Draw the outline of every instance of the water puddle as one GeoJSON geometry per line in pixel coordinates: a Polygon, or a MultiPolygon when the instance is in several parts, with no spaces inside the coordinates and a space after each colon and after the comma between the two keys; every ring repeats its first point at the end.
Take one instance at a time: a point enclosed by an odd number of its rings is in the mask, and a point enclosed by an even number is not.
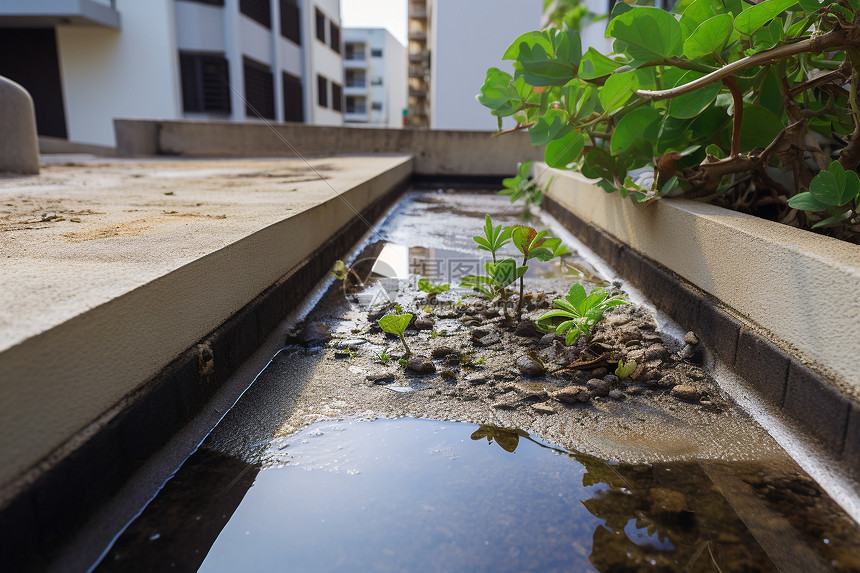
{"type": "Polygon", "coordinates": [[[793,570],[852,569],[856,566],[856,542],[849,524],[816,496],[814,484],[800,478],[766,485],[776,470],[754,464],[684,463],[637,465],[615,464],[539,441],[524,432],[489,426],[405,418],[373,421],[344,420],[319,423],[266,444],[265,463],[252,464],[203,448],[189,460],[136,521],[119,538],[97,571],[158,571],[170,569],[210,571],[614,571],[625,570],[706,571],[777,571],[790,558],[793,570]],[[750,522],[749,512],[767,516],[750,522]],[[730,488],[723,482],[730,473],[730,488]]]}
{"type": "MultiPolygon", "coordinates": [[[[471,238],[480,232],[485,212],[499,225],[519,222],[505,198],[484,194],[410,193],[394,208],[372,238],[347,261],[356,279],[332,283],[282,350],[153,501],[108,549],[97,570],[312,571],[795,571],[860,570],[860,536],[855,524],[752,418],[721,390],[709,373],[702,349],[658,325],[648,308],[632,305],[613,309],[573,361],[564,362],[572,350],[542,333],[523,333],[457,285],[462,277],[482,268],[490,254],[476,252],[471,238]],[[405,333],[410,348],[433,366],[426,372],[409,371],[399,363],[400,341],[381,332],[374,324],[395,302],[429,322],[405,333]],[[621,381],[611,374],[618,356],[638,357],[650,368],[621,381]],[[453,288],[432,298],[414,288],[420,276],[453,288]],[[547,366],[546,373],[531,375],[519,364],[524,354],[547,366]]],[[[586,252],[575,252],[560,261],[536,264],[526,283],[532,293],[524,316],[535,318],[574,282],[617,289],[621,284],[586,252]]],[[[555,223],[540,213],[532,225],[543,229],[555,223]]],[[[510,245],[501,256],[515,256],[510,245]]]]}

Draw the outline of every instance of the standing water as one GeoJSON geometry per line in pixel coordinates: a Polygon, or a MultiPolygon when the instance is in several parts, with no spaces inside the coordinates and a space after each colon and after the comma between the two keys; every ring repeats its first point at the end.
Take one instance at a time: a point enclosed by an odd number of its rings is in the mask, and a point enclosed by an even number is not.
{"type": "MultiPolygon", "coordinates": [[[[499,224],[518,224],[505,199],[490,195],[411,193],[398,205],[350,263],[363,285],[332,284],[291,339],[197,450],[107,550],[95,570],[312,571],[860,571],[860,537],[856,525],[755,422],[728,399],[710,377],[699,352],[656,325],[646,306],[630,306],[606,316],[607,330],[595,330],[593,344],[604,345],[598,360],[564,361],[571,351],[558,341],[505,326],[498,314],[461,290],[428,297],[412,288],[418,275],[453,287],[483,265],[470,238],[480,232],[486,212],[499,224]],[[399,343],[374,328],[376,318],[393,310],[390,300],[427,320],[428,328],[406,331],[410,347],[433,363],[434,372],[409,372],[398,363],[399,343]],[[654,376],[613,381],[607,360],[620,333],[635,331],[622,346],[653,367],[654,376]],[[527,375],[514,364],[527,353],[548,367],[545,375],[527,375]],[[679,400],[675,386],[692,386],[695,398],[679,400]],[[606,395],[593,381],[611,380],[614,394],[606,395]]],[[[532,297],[525,313],[533,318],[547,311],[542,301],[566,292],[572,283],[613,288],[612,276],[600,276],[601,263],[580,252],[536,267],[526,286],[532,297]]],[[[528,224],[543,229],[554,222],[543,216],[528,224]]]]}

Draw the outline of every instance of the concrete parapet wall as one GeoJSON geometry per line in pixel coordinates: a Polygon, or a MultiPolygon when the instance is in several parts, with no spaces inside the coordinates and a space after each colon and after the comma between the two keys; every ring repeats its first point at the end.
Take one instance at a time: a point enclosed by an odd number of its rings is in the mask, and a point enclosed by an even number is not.
{"type": "MultiPolygon", "coordinates": [[[[370,205],[408,181],[412,171],[411,157],[365,159],[364,174],[346,169],[343,176],[329,174],[330,188],[312,174],[304,185],[308,191],[284,188],[282,203],[258,207],[260,186],[237,183],[230,192],[245,199],[227,219],[203,218],[195,231],[192,226],[169,235],[154,222],[149,241],[141,235],[128,242],[116,242],[117,258],[140,256],[135,244],[145,249],[162,247],[157,257],[167,272],[141,264],[139,270],[125,269],[109,261],[96,261],[97,253],[111,238],[72,241],[70,246],[45,240],[44,253],[32,248],[16,262],[16,254],[2,259],[10,272],[5,279],[0,274],[0,295],[19,298],[18,314],[37,313],[45,320],[40,324],[4,316],[0,350],[0,494],[0,505],[27,483],[26,471],[38,475],[100,429],[90,425],[110,422],[103,417],[168,365],[298,265],[370,205]],[[56,257],[63,247],[72,250],[69,272],[95,284],[66,293],[65,262],[56,257]],[[65,312],[42,313],[38,304],[27,304],[27,298],[51,297],[75,301],[65,312]],[[30,277],[22,272],[40,261],[41,275],[30,277]],[[225,220],[227,232],[211,233],[211,225],[225,220]],[[202,254],[185,257],[192,248],[202,254]],[[271,224],[258,224],[266,216],[271,224]]],[[[176,193],[192,193],[179,183],[176,193]]]]}
{"type": "Polygon", "coordinates": [[[39,174],[39,153],[34,106],[31,96],[23,87],[7,78],[0,76],[0,173],[5,172],[28,174],[39,174]]]}
{"type": "Polygon", "coordinates": [[[118,156],[170,155],[187,156],[268,156],[291,157],[297,152],[304,156],[367,153],[408,153],[414,155],[416,175],[509,176],[514,173],[518,162],[543,159],[543,150],[531,146],[525,133],[516,133],[495,138],[491,132],[436,130],[388,129],[316,126],[301,124],[272,124],[274,131],[267,124],[184,120],[180,121],[116,119],[115,123],[118,156]]]}

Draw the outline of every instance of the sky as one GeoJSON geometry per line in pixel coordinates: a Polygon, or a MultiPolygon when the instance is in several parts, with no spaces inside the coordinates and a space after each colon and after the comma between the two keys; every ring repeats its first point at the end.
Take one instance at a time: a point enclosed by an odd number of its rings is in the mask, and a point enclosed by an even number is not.
{"type": "Polygon", "coordinates": [[[407,46],[407,0],[341,0],[341,23],[343,27],[385,27],[402,45],[407,46]]]}

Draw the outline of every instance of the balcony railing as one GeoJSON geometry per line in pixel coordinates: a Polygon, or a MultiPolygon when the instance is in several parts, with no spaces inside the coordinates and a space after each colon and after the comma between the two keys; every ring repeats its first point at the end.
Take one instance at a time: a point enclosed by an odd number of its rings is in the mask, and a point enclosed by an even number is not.
{"type": "Polygon", "coordinates": [[[367,105],[347,105],[346,109],[346,113],[351,114],[367,114],[367,105]]]}
{"type": "Polygon", "coordinates": [[[368,85],[365,79],[346,79],[346,87],[355,88],[364,88],[368,85]]]}
{"type": "Polygon", "coordinates": [[[364,51],[358,52],[352,52],[348,50],[345,53],[345,60],[362,61],[366,61],[366,56],[364,51]]]}

